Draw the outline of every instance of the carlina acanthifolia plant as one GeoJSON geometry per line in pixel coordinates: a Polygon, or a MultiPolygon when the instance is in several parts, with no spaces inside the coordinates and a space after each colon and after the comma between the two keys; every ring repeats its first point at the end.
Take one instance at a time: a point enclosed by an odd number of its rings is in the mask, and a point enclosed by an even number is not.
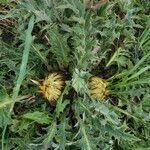
{"type": "Polygon", "coordinates": [[[1,144],[0,149],[5,150],[22,150],[26,149],[33,150],[133,150],[150,150],[150,101],[150,77],[150,17],[149,12],[150,6],[150,2],[145,0],[50,0],[4,0],[0,2],[0,122],[1,144]]]}

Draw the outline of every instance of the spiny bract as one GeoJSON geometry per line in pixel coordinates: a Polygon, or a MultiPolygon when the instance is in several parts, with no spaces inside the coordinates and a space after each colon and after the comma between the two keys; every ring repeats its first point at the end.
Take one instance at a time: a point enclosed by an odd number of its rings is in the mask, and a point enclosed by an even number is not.
{"type": "Polygon", "coordinates": [[[58,99],[62,92],[63,87],[65,83],[64,79],[63,81],[63,76],[61,74],[55,73],[51,73],[50,75],[43,80],[39,87],[44,96],[48,99],[49,102],[54,102],[58,99]]]}
{"type": "Polygon", "coordinates": [[[106,89],[108,85],[108,82],[105,80],[99,77],[95,76],[94,76],[90,78],[89,81],[89,85],[90,95],[92,99],[96,99],[103,100],[106,95],[108,94],[108,90],[106,89]]]}

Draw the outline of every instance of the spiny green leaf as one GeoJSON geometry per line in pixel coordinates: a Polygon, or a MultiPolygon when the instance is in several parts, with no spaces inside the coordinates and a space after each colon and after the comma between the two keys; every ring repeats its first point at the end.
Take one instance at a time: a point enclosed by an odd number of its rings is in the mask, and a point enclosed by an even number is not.
{"type": "Polygon", "coordinates": [[[44,148],[45,149],[47,149],[51,143],[57,131],[57,125],[55,120],[53,120],[52,124],[49,126],[47,134],[44,136],[46,136],[43,142],[44,148]]]}
{"type": "Polygon", "coordinates": [[[88,78],[85,76],[89,75],[85,73],[87,72],[81,71],[80,73],[80,71],[76,69],[73,75],[72,83],[72,87],[76,90],[76,92],[83,94],[84,93],[87,91],[87,87],[85,78],[88,78]]]}
{"type": "Polygon", "coordinates": [[[63,35],[59,33],[58,28],[56,25],[52,27],[51,28],[49,32],[50,39],[51,49],[50,49],[53,54],[54,54],[57,59],[58,63],[61,66],[62,65],[66,67],[69,65],[69,61],[70,61],[68,58],[70,50],[70,49],[67,43],[68,35],[63,35]]]}
{"type": "Polygon", "coordinates": [[[23,118],[31,120],[36,122],[40,124],[49,124],[52,120],[52,119],[48,114],[43,112],[36,111],[34,112],[29,112],[25,114],[22,116],[23,118]]]}

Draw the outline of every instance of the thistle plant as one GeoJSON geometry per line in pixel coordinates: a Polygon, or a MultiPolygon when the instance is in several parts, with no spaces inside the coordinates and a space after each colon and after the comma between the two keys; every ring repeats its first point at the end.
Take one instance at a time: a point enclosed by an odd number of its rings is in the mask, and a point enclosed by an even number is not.
{"type": "Polygon", "coordinates": [[[0,5],[2,9],[0,16],[0,42],[0,110],[0,117],[1,145],[0,149],[30,149],[32,150],[37,149],[41,150],[45,149],[60,150],[114,150],[112,149],[132,150],[139,148],[147,149],[150,145],[150,131],[149,102],[150,94],[149,85],[150,63],[149,59],[150,55],[149,51],[150,19],[148,14],[150,2],[137,0],[133,1],[129,0],[126,2],[122,0],[113,1],[81,0],[21,0],[19,1],[9,1],[0,5]],[[8,23],[11,19],[12,24],[8,23]]]}

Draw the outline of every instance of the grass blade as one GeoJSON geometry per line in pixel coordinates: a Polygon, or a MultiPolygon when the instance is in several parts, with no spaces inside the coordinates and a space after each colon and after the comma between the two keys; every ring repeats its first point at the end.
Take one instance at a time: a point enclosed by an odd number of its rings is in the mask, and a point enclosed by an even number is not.
{"type": "Polygon", "coordinates": [[[117,87],[130,86],[144,84],[150,84],[150,78],[145,78],[147,79],[143,79],[131,82],[122,82],[118,84],[114,85],[113,86],[113,87],[117,87]]]}
{"type": "Polygon", "coordinates": [[[134,73],[136,70],[137,69],[138,69],[141,64],[150,56],[150,53],[149,53],[143,57],[131,70],[129,70],[124,78],[125,78],[130,75],[134,73]]]}
{"type": "Polygon", "coordinates": [[[149,69],[150,69],[150,66],[148,66],[146,67],[141,69],[141,70],[134,74],[125,81],[128,81],[132,79],[137,77],[149,69]]]}
{"type": "MultiPolygon", "coordinates": [[[[19,93],[20,87],[25,76],[27,63],[28,62],[29,52],[31,47],[32,41],[32,35],[31,35],[34,25],[34,17],[33,15],[30,19],[28,26],[27,33],[26,32],[25,46],[23,54],[22,61],[21,63],[19,76],[15,87],[13,92],[12,101],[13,101],[9,112],[10,114],[13,109],[15,103],[17,99],[19,93]]],[[[2,138],[2,150],[4,150],[4,139],[7,127],[7,124],[6,124],[3,131],[2,138]]]]}
{"type": "Polygon", "coordinates": [[[25,45],[24,51],[22,59],[22,63],[21,63],[19,76],[17,81],[16,86],[14,89],[14,90],[13,94],[12,99],[14,102],[12,105],[11,109],[10,110],[11,112],[15,103],[15,101],[17,98],[20,88],[20,87],[25,76],[26,69],[29,55],[29,53],[33,39],[32,40],[32,36],[31,34],[33,29],[34,23],[34,17],[33,15],[30,19],[27,32],[26,34],[25,45]]]}

